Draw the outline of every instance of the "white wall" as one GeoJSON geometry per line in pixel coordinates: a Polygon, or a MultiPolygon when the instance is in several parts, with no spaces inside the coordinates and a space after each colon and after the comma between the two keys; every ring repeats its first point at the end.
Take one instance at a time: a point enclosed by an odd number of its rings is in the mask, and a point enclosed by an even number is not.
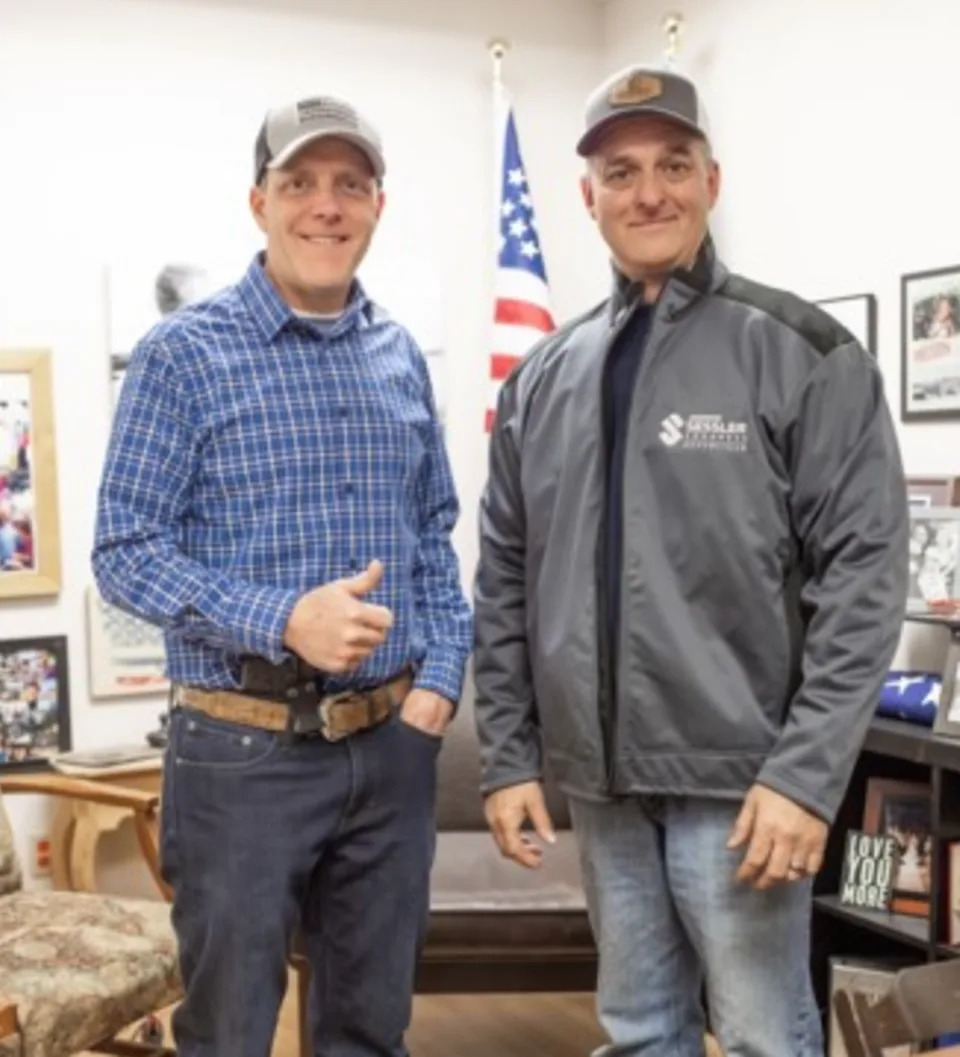
{"type": "MultiPolygon", "coordinates": [[[[0,348],[39,346],[53,349],[64,578],[60,599],[0,606],[0,637],[66,633],[70,644],[74,739],[77,747],[136,740],[154,726],[161,702],[91,703],[87,692],[83,592],[88,583],[96,484],[109,426],[102,282],[104,265],[191,258],[240,273],[259,242],[246,208],[254,135],[268,103],[328,90],[346,95],[378,121],[386,141],[389,204],[365,273],[371,293],[402,317],[438,305],[440,337],[449,352],[449,442],[465,511],[456,539],[468,582],[475,562],[475,509],[484,474],[485,438],[483,434],[493,255],[490,66],[485,42],[501,34],[513,41],[503,72],[514,101],[558,316],[566,316],[601,296],[606,285],[605,261],[577,198],[578,165],[573,151],[582,99],[601,73],[601,23],[598,9],[584,0],[495,0],[479,5],[432,0],[261,0],[0,0],[0,201],[4,205],[0,265],[0,348]]],[[[20,840],[45,826],[45,810],[38,800],[9,803],[20,840]]]]}
{"type": "MultiPolygon", "coordinates": [[[[960,147],[949,102],[956,97],[956,41],[960,35],[960,5],[954,0],[929,0],[915,7],[897,0],[684,0],[685,32],[676,67],[697,82],[705,99],[724,180],[714,224],[721,251],[732,268],[761,282],[786,287],[812,299],[873,291],[879,299],[879,356],[892,406],[899,420],[900,382],[900,277],[903,273],[960,264],[960,197],[957,193],[960,147]]],[[[612,0],[604,6],[604,67],[612,71],[632,61],[662,61],[664,6],[649,1],[612,0]]],[[[900,438],[907,472],[941,474],[960,470],[960,423],[900,425],[900,438]]]]}
{"type": "MultiPolygon", "coordinates": [[[[960,197],[957,192],[960,150],[951,103],[956,97],[956,42],[960,35],[960,5],[954,0],[929,0],[918,6],[895,0],[683,0],[685,30],[676,66],[696,81],[705,100],[724,181],[713,227],[722,254],[733,269],[757,280],[817,298],[872,292],[878,297],[878,352],[908,474],[954,474],[960,471],[960,423],[900,424],[900,275],[911,272],[960,264],[960,197]]],[[[649,1],[612,0],[600,10],[604,23],[604,68],[610,72],[633,61],[663,61],[662,5],[649,1]]],[[[896,664],[938,665],[946,640],[934,631],[908,626],[896,664]]]]}

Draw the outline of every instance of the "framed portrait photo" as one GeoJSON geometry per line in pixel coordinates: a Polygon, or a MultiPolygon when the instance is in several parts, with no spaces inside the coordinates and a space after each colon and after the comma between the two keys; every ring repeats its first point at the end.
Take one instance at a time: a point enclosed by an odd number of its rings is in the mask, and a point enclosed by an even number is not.
{"type": "Polygon", "coordinates": [[[45,351],[0,351],[0,599],[58,594],[60,587],[60,539],[50,354],[45,351]]]}
{"type": "Polygon", "coordinates": [[[945,657],[940,700],[934,724],[934,733],[960,739],[960,615],[957,620],[950,628],[951,636],[945,657]]]}
{"type": "Polygon", "coordinates": [[[960,419],[960,265],[954,267],[904,275],[901,280],[902,376],[901,416],[904,421],[943,420],[960,419]]]}
{"type": "Polygon", "coordinates": [[[940,507],[925,507],[910,505],[909,568],[907,611],[914,614],[935,613],[960,598],[960,576],[958,572],[958,555],[960,551],[960,508],[940,507]]]}
{"type": "Polygon", "coordinates": [[[69,679],[66,637],[50,637],[0,640],[0,770],[20,768],[41,768],[47,766],[49,759],[71,748],[69,679]]]}
{"type": "Polygon", "coordinates": [[[871,355],[877,356],[877,300],[875,295],[868,293],[819,300],[815,302],[841,323],[871,355]]]}

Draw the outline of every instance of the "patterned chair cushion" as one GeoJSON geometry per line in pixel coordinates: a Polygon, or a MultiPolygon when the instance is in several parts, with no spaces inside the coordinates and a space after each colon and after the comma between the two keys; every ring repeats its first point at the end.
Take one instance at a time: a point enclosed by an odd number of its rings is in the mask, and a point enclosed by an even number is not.
{"type": "Polygon", "coordinates": [[[23,1040],[22,1051],[0,1047],[0,1057],[65,1057],[110,1036],[132,1022],[177,1000],[180,995],[175,939],[170,922],[170,909],[165,903],[70,892],[21,892],[0,898],[0,998],[16,1003],[23,1040]]]}
{"type": "Polygon", "coordinates": [[[12,830],[5,809],[2,797],[0,797],[0,897],[19,889],[22,881],[19,865],[16,857],[12,830]]]}

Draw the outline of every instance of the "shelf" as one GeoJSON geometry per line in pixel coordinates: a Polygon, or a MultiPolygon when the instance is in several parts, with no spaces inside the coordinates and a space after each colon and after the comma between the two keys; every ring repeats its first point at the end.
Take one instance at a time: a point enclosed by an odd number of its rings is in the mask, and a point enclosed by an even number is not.
{"type": "Polygon", "coordinates": [[[877,717],[871,722],[863,748],[867,751],[960,772],[960,739],[933,734],[930,728],[896,719],[877,717]]]}
{"type": "Polygon", "coordinates": [[[936,947],[937,954],[939,957],[950,958],[956,958],[960,957],[960,947],[943,944],[937,944],[936,947]]]}
{"type": "Polygon", "coordinates": [[[960,615],[942,615],[934,613],[905,613],[905,621],[915,623],[935,624],[950,628],[955,628],[960,627],[960,615]]]}
{"type": "Polygon", "coordinates": [[[929,945],[929,918],[877,911],[859,909],[855,907],[842,905],[839,895],[820,895],[813,898],[815,908],[830,915],[892,938],[909,945],[926,950],[929,945]]]}

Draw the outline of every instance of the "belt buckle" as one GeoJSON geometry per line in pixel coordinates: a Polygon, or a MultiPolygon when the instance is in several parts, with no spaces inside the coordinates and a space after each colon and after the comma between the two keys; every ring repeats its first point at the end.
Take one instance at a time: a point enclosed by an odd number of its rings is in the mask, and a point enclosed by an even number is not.
{"type": "Polygon", "coordinates": [[[347,730],[338,732],[332,729],[331,720],[331,712],[336,705],[354,698],[358,695],[355,690],[344,690],[336,693],[325,695],[317,705],[317,712],[321,721],[321,729],[325,739],[332,742],[338,741],[354,732],[347,730]]]}

